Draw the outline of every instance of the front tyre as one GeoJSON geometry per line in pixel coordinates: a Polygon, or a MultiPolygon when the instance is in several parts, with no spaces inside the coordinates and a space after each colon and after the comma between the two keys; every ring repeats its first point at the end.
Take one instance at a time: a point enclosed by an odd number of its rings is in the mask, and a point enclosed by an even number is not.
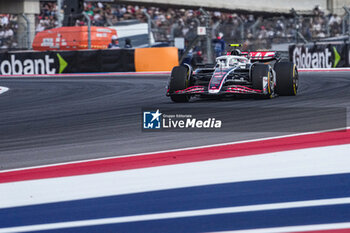
{"type": "Polygon", "coordinates": [[[169,83],[169,89],[170,97],[173,102],[188,102],[190,99],[190,95],[184,94],[176,94],[177,91],[183,90],[187,88],[189,86],[190,82],[190,78],[191,74],[190,73],[190,69],[186,66],[177,66],[172,69],[170,80],[169,83]]]}
{"type": "Polygon", "coordinates": [[[185,94],[181,94],[183,95],[171,95],[170,97],[172,101],[178,103],[182,103],[189,102],[190,98],[190,96],[185,94]]]}
{"type": "Polygon", "coordinates": [[[294,96],[297,94],[299,81],[298,71],[294,63],[287,61],[285,62],[279,62],[275,64],[274,69],[276,73],[276,91],[279,95],[284,96],[294,96]]]}

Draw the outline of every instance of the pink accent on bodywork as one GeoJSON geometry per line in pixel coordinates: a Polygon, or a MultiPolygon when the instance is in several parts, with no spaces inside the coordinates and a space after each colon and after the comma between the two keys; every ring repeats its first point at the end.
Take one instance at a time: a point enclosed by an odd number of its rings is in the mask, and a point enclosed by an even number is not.
{"type": "Polygon", "coordinates": [[[226,91],[228,93],[243,93],[247,94],[252,93],[262,93],[262,91],[257,89],[254,89],[239,85],[233,85],[235,86],[228,87],[226,91]]]}
{"type": "Polygon", "coordinates": [[[174,92],[177,94],[193,93],[200,93],[204,92],[204,87],[202,86],[191,86],[193,87],[189,87],[183,90],[180,90],[174,92]]]}

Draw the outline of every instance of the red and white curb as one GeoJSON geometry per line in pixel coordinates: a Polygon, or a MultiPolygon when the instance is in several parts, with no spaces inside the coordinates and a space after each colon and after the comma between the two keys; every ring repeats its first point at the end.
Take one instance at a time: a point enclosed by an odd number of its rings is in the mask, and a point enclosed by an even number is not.
{"type": "Polygon", "coordinates": [[[155,152],[95,159],[33,167],[0,171],[0,183],[40,179],[81,175],[127,170],[178,164],[213,160],[253,155],[292,150],[350,144],[350,128],[337,130],[296,134],[274,137],[243,141],[179,149],[155,152]]]}
{"type": "MultiPolygon", "coordinates": [[[[58,167],[51,167],[47,170],[41,169],[23,172],[5,173],[1,174],[0,194],[1,192],[0,208],[30,205],[110,196],[152,191],[225,183],[253,181],[282,178],[350,173],[350,157],[348,153],[350,149],[350,144],[273,152],[267,152],[263,154],[254,154],[250,156],[244,156],[244,152],[255,149],[251,148],[238,147],[234,149],[243,155],[234,155],[224,158],[220,155],[224,149],[217,148],[218,158],[212,160],[202,161],[198,158],[192,162],[187,162],[180,158],[178,163],[174,155],[162,156],[161,157],[149,155],[149,159],[143,157],[136,160],[131,159],[127,163],[121,159],[120,163],[112,160],[110,168],[108,162],[96,163],[96,170],[89,164],[78,164],[74,167],[77,172],[73,175],[72,170],[58,167]],[[38,177],[47,177],[52,174],[51,179],[41,179],[38,177]],[[162,160],[166,163],[159,167],[162,160]],[[9,182],[14,179],[20,182],[9,182]],[[92,171],[89,175],[87,169],[92,171]],[[150,165],[153,161],[154,166],[150,165]],[[99,173],[103,170],[107,171],[99,173]]],[[[204,151],[200,154],[206,158],[209,154],[216,154],[215,151],[208,151],[207,155],[204,151]]],[[[181,158],[191,157],[191,154],[185,153],[181,158]]],[[[274,143],[268,143],[267,148],[271,147],[274,143]]],[[[196,157],[201,155],[195,153],[196,157]]]]}
{"type": "MultiPolygon", "coordinates": [[[[344,129],[335,131],[308,133],[207,146],[118,157],[100,159],[6,171],[0,172],[0,208],[6,208],[93,198],[136,193],[198,186],[203,185],[297,177],[350,173],[350,129],[344,129]]],[[[19,232],[45,230],[77,226],[88,226],[145,220],[166,219],[172,217],[184,217],[239,212],[304,207],[350,203],[350,197],[267,204],[165,213],[65,222],[0,229],[0,232],[19,232]]],[[[261,232],[291,232],[349,228],[348,223],[275,228],[253,230],[266,230],[261,232]]]]}
{"type": "Polygon", "coordinates": [[[0,208],[72,200],[110,195],[116,195],[141,192],[219,183],[233,182],[292,177],[346,173],[350,172],[350,158],[347,154],[350,150],[350,129],[336,131],[302,134],[247,141],[184,149],[118,157],[75,162],[69,163],[4,171],[0,172],[0,192],[3,198],[0,199],[0,208]],[[118,181],[118,185],[107,185],[118,181]]]}

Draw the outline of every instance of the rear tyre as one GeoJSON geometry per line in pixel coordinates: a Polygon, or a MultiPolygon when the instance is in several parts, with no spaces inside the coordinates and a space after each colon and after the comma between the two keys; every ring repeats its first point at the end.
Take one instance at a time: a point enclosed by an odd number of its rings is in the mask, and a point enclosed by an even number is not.
{"type": "Polygon", "coordinates": [[[190,98],[190,95],[184,94],[172,94],[177,91],[186,89],[189,85],[190,79],[190,71],[188,67],[186,66],[177,66],[172,69],[170,80],[169,83],[169,89],[170,97],[173,102],[188,102],[190,98]]]}
{"type": "Polygon", "coordinates": [[[299,77],[298,75],[298,71],[294,63],[287,61],[283,62],[279,62],[275,64],[274,69],[276,73],[276,91],[279,95],[284,96],[294,96],[297,94],[299,77]]]}
{"type": "Polygon", "coordinates": [[[270,66],[265,64],[253,64],[251,68],[251,72],[252,88],[255,89],[259,90],[264,91],[264,88],[266,88],[266,94],[257,96],[258,97],[268,98],[272,98],[274,93],[274,86],[272,74],[270,70],[270,66]],[[264,80],[263,82],[264,77],[267,77],[266,87],[264,87],[264,80]]]}

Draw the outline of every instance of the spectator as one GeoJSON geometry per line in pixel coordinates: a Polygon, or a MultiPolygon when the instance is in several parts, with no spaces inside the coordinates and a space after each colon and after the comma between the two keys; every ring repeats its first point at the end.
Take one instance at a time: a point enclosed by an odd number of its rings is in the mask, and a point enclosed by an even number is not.
{"type": "Polygon", "coordinates": [[[90,18],[92,21],[94,13],[92,7],[91,3],[88,4],[84,3],[84,11],[90,18]]]}
{"type": "Polygon", "coordinates": [[[14,33],[11,27],[12,26],[7,25],[4,35],[4,38],[8,40],[10,40],[14,35],[14,33]]]}
{"type": "Polygon", "coordinates": [[[116,49],[120,48],[118,39],[116,35],[113,35],[111,38],[111,42],[108,46],[108,48],[112,49],[116,49]]]}
{"type": "Polygon", "coordinates": [[[100,13],[103,12],[99,9],[97,7],[94,11],[93,22],[94,25],[99,26],[104,26],[105,23],[103,15],[100,13]]]}
{"type": "Polygon", "coordinates": [[[125,48],[132,48],[132,46],[130,38],[126,38],[125,41],[124,49],[125,48]]]}
{"type": "Polygon", "coordinates": [[[5,32],[2,26],[0,26],[0,45],[1,47],[4,41],[4,38],[5,32]]]}
{"type": "Polygon", "coordinates": [[[0,24],[2,25],[0,26],[7,26],[9,24],[9,20],[8,17],[10,16],[6,15],[3,15],[1,18],[0,24]]]}
{"type": "Polygon", "coordinates": [[[217,58],[218,57],[221,56],[225,51],[225,42],[222,38],[223,34],[221,33],[219,33],[219,34],[213,41],[215,54],[217,58]]]}
{"type": "Polygon", "coordinates": [[[40,20],[36,28],[36,32],[40,32],[45,30],[46,28],[44,24],[43,20],[40,20]]]}

